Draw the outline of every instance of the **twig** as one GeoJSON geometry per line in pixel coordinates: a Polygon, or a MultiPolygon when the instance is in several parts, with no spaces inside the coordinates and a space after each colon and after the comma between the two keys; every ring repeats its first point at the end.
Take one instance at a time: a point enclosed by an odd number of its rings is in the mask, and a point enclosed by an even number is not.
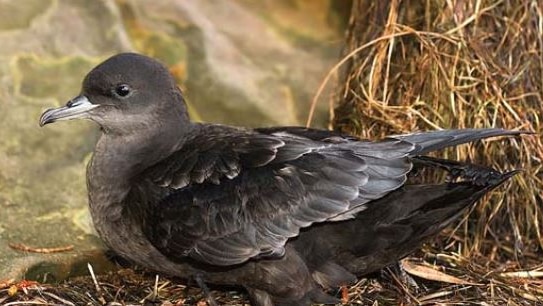
{"type": "Polygon", "coordinates": [[[102,293],[102,289],[99,284],[97,280],[94,272],[92,267],[90,263],[88,263],[87,266],[92,279],[95,286],[96,291],[99,296],[99,301],[103,304],[107,303],[106,302],[104,298],[102,293]]]}
{"type": "Polygon", "coordinates": [[[51,253],[57,253],[70,251],[74,249],[74,245],[69,245],[61,247],[45,248],[37,248],[28,246],[21,243],[8,243],[9,247],[15,250],[27,252],[38,253],[48,254],[51,253]]]}

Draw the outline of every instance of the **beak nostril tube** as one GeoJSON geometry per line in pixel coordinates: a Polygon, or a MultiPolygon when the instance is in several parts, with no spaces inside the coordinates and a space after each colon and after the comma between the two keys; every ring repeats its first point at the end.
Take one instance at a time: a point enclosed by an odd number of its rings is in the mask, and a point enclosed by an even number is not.
{"type": "Polygon", "coordinates": [[[80,95],[75,98],[71,99],[66,105],[58,108],[50,109],[44,112],[40,118],[39,125],[43,126],[47,124],[62,120],[67,120],[81,118],[88,118],[88,111],[89,111],[99,106],[99,105],[91,103],[86,96],[80,95]]]}

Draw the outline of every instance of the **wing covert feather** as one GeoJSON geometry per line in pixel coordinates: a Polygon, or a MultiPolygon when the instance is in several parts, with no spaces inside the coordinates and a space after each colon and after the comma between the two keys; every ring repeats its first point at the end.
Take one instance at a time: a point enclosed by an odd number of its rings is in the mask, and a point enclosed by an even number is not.
{"type": "Polygon", "coordinates": [[[157,204],[146,230],[148,237],[159,250],[167,255],[181,260],[187,256],[199,261],[224,266],[242,263],[252,258],[282,256],[286,240],[298,235],[301,229],[317,222],[336,221],[351,218],[365,207],[365,203],[380,197],[404,184],[407,174],[412,168],[407,156],[416,147],[411,143],[396,139],[379,142],[355,141],[322,141],[303,137],[303,133],[291,134],[284,130],[267,134],[235,129],[226,131],[222,128],[221,133],[204,137],[194,137],[186,142],[182,148],[146,173],[148,179],[156,183],[173,189],[172,194],[157,204]]]}

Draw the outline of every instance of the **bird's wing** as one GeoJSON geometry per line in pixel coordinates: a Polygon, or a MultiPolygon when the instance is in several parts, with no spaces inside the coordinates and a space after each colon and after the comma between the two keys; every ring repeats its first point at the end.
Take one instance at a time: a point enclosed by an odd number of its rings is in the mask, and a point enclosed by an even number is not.
{"type": "Polygon", "coordinates": [[[182,259],[187,257],[215,265],[235,265],[252,258],[266,256],[273,257],[283,255],[286,240],[297,235],[301,229],[317,222],[348,219],[363,208],[365,203],[380,197],[401,186],[412,166],[407,157],[415,147],[412,143],[401,140],[388,140],[380,142],[350,141],[322,136],[304,137],[303,132],[291,133],[287,130],[251,131],[222,128],[215,129],[210,127],[185,142],[183,148],[147,172],[147,179],[178,189],[160,202],[150,214],[145,226],[148,237],[160,251],[174,258],[182,259]]]}
{"type": "Polygon", "coordinates": [[[285,143],[280,138],[250,133],[244,130],[217,125],[204,128],[199,129],[188,138],[180,149],[147,171],[145,175],[160,186],[178,189],[194,184],[210,183],[219,185],[225,179],[235,179],[243,169],[265,166],[275,158],[279,147],[284,147],[285,143]]]}
{"type": "Polygon", "coordinates": [[[337,134],[298,128],[276,128],[251,131],[217,126],[207,126],[187,140],[181,149],[145,173],[148,179],[176,190],[157,204],[146,220],[145,230],[151,242],[162,252],[173,258],[182,260],[188,257],[206,263],[225,266],[239,264],[256,257],[277,257],[283,254],[286,241],[298,235],[300,230],[314,223],[349,219],[367,207],[366,203],[379,198],[403,185],[412,166],[410,157],[446,147],[494,136],[522,134],[521,132],[495,129],[449,130],[396,136],[377,142],[357,140],[337,134]]]}

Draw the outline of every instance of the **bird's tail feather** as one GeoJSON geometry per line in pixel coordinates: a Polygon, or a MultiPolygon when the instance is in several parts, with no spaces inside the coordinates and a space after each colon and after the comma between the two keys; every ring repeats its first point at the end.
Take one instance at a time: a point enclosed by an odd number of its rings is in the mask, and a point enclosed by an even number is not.
{"type": "Polygon", "coordinates": [[[402,140],[412,143],[416,145],[416,149],[410,152],[410,156],[414,156],[419,155],[449,147],[471,142],[487,138],[499,136],[517,136],[523,134],[529,134],[532,132],[509,130],[494,128],[488,129],[467,129],[445,130],[399,135],[389,137],[389,138],[402,140]]]}

